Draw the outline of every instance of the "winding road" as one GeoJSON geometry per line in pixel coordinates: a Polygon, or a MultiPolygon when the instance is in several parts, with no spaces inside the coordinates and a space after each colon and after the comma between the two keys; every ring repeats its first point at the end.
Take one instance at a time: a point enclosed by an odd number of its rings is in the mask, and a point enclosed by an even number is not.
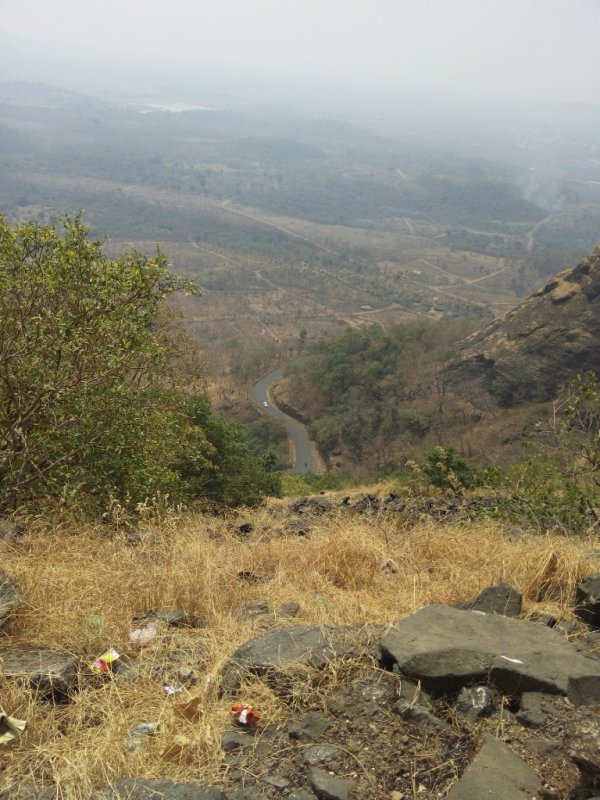
{"type": "Polygon", "coordinates": [[[286,428],[293,452],[293,467],[288,471],[293,473],[312,472],[316,473],[320,471],[320,461],[315,444],[310,438],[305,425],[285,413],[272,403],[270,392],[271,386],[283,377],[286,367],[280,367],[263,377],[254,387],[253,394],[255,403],[261,412],[281,420],[286,428]]]}

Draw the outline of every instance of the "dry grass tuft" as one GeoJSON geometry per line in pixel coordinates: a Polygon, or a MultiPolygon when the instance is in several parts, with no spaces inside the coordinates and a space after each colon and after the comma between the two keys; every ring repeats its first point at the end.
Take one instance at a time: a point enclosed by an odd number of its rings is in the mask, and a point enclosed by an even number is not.
{"type": "MultiPolygon", "coordinates": [[[[275,625],[312,624],[391,623],[426,604],[463,602],[494,582],[507,581],[524,594],[527,615],[542,611],[567,618],[574,587],[584,574],[598,570],[590,541],[547,536],[512,539],[495,526],[440,527],[426,524],[407,531],[397,518],[340,514],[314,519],[312,537],[281,536],[272,531],[279,519],[268,508],[223,519],[204,517],[166,521],[134,547],[102,526],[33,532],[17,543],[0,542],[2,568],[22,587],[25,601],[2,634],[0,646],[41,645],[78,654],[83,659],[83,687],[69,705],[53,705],[36,698],[29,690],[2,679],[2,708],[7,714],[30,721],[27,732],[13,747],[0,751],[0,789],[29,783],[54,784],[81,799],[116,777],[166,778],[210,782],[222,780],[220,736],[229,722],[229,699],[219,695],[219,672],[223,663],[240,643],[262,632],[259,623],[235,618],[231,612],[243,603],[262,598],[274,609],[284,602],[297,601],[302,608],[295,622],[276,621],[275,625]],[[147,610],[180,607],[201,622],[198,628],[162,629],[157,641],[140,652],[127,650],[133,616],[147,610]],[[85,665],[113,645],[137,668],[136,680],[94,678],[85,665]],[[164,683],[175,678],[180,663],[192,664],[199,674],[198,683],[172,698],[164,694],[164,683]],[[158,733],[132,752],[127,746],[129,733],[143,722],[160,721],[158,733]],[[177,704],[199,696],[201,711],[199,721],[189,722],[176,709],[177,704]],[[256,527],[250,541],[239,540],[234,529],[244,520],[256,527]],[[246,582],[237,576],[243,570],[266,576],[261,582],[246,582]],[[400,568],[397,574],[386,574],[380,564],[391,557],[400,568]],[[105,618],[100,628],[89,621],[92,614],[105,618]]],[[[271,724],[282,725],[292,708],[302,707],[309,691],[313,703],[353,675],[357,664],[341,664],[318,675],[308,669],[289,676],[289,694],[285,700],[256,679],[241,688],[238,699],[252,701],[271,724]]]]}

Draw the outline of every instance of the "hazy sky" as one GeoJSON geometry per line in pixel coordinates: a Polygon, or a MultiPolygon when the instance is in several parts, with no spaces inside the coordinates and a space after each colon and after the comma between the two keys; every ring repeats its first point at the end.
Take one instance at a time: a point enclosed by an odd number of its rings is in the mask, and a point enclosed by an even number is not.
{"type": "Polygon", "coordinates": [[[337,0],[51,0],[0,0],[0,78],[22,78],[68,82],[74,87],[89,79],[96,87],[116,88],[146,79],[151,86],[161,73],[169,84],[183,77],[200,81],[206,90],[223,79],[239,79],[240,86],[273,84],[281,93],[302,86],[331,90],[355,88],[357,92],[442,94],[499,100],[570,100],[600,103],[600,0],[337,0]]]}

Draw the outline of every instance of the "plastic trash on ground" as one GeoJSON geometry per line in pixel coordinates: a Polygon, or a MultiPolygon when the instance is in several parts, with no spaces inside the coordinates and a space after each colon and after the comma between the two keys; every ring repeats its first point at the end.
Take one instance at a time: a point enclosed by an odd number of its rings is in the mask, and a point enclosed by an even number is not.
{"type": "Polygon", "coordinates": [[[232,705],[230,712],[238,724],[244,727],[251,727],[257,724],[260,719],[260,715],[254,707],[247,704],[240,703],[232,705]]]}
{"type": "Polygon", "coordinates": [[[174,695],[180,693],[184,688],[178,683],[169,683],[164,686],[164,690],[167,695],[174,695]]]}
{"type": "Polygon", "coordinates": [[[113,665],[121,656],[115,648],[111,648],[100,656],[91,664],[89,666],[92,671],[102,673],[107,673],[112,671],[113,665]]]}
{"type": "Polygon", "coordinates": [[[152,642],[157,637],[160,625],[160,621],[156,620],[152,620],[146,624],[134,630],[129,633],[129,643],[131,647],[141,648],[146,646],[152,642]]]}
{"type": "Polygon", "coordinates": [[[145,738],[148,736],[152,736],[156,733],[160,726],[160,722],[145,722],[140,724],[137,728],[130,732],[127,746],[128,750],[132,751],[143,748],[146,743],[145,738]]]}
{"type": "Polygon", "coordinates": [[[23,733],[27,725],[26,721],[16,719],[0,712],[0,745],[5,745],[12,741],[23,733]]]}

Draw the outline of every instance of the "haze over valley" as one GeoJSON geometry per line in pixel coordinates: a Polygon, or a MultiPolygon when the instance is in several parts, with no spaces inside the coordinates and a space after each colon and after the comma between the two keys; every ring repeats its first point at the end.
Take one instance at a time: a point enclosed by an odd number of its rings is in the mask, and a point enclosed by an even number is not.
{"type": "Polygon", "coordinates": [[[288,4],[259,3],[253,14],[245,4],[231,0],[219,11],[201,3],[194,12],[177,2],[167,20],[154,4],[112,10],[120,26],[109,27],[111,2],[100,20],[61,4],[50,21],[35,3],[9,4],[0,31],[5,46],[0,57],[0,207],[10,222],[57,222],[63,214],[83,209],[84,219],[112,256],[134,246],[151,255],[158,243],[177,273],[198,279],[202,296],[177,298],[187,329],[202,349],[211,397],[220,411],[259,425],[252,403],[252,386],[263,374],[316,350],[333,335],[374,326],[384,336],[401,323],[461,320],[472,330],[507,312],[559,270],[575,265],[600,240],[600,68],[590,32],[598,18],[597,6],[589,2],[541,4],[455,3],[429,2],[419,9],[400,3],[305,5],[302,12],[288,4]]]}

